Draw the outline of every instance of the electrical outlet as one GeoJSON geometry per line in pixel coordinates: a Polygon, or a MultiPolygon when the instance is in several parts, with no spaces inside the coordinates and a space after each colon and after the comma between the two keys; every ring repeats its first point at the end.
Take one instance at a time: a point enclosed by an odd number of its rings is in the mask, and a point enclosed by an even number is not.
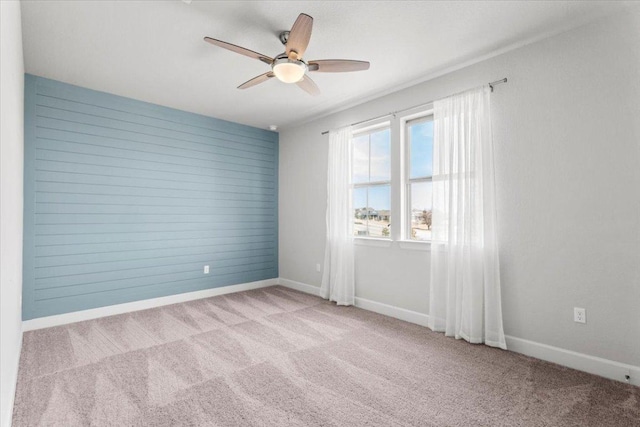
{"type": "Polygon", "coordinates": [[[583,308],[574,307],[574,321],[578,323],[586,323],[586,310],[587,309],[583,308]]]}
{"type": "Polygon", "coordinates": [[[316,270],[317,272],[321,272],[321,265],[322,264],[318,263],[316,265],[316,270]]]}
{"type": "Polygon", "coordinates": [[[210,266],[206,265],[204,267],[204,274],[209,274],[209,267],[210,266]]]}

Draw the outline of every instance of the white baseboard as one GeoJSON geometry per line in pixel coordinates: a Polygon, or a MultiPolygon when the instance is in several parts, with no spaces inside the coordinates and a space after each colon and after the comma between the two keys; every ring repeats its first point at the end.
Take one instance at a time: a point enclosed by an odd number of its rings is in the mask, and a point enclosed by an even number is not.
{"type": "Polygon", "coordinates": [[[27,331],[51,327],[109,316],[163,306],[221,295],[271,286],[278,284],[278,278],[270,279],[197,291],[126,303],[92,309],[39,318],[28,320],[23,322],[23,331],[27,331]]]}
{"type": "Polygon", "coordinates": [[[2,406],[2,412],[0,418],[0,426],[11,427],[12,423],[13,411],[15,399],[15,394],[17,385],[19,365],[21,354],[23,336],[24,335],[20,334],[18,350],[18,356],[16,362],[14,373],[15,373],[10,380],[12,385],[10,392],[9,399],[6,406],[2,406]]]}
{"type": "Polygon", "coordinates": [[[309,294],[316,296],[320,296],[320,288],[316,286],[311,285],[295,281],[283,278],[278,278],[278,284],[288,288],[300,291],[309,294]]]}
{"type": "MultiPolygon", "coordinates": [[[[127,303],[93,309],[34,319],[23,322],[23,331],[28,331],[141,310],[231,293],[272,286],[277,284],[315,296],[319,296],[319,287],[283,278],[279,278],[222,287],[127,303]]],[[[600,376],[640,386],[640,367],[617,362],[511,336],[506,336],[508,350],[600,376]],[[626,375],[630,377],[627,382],[626,375]]],[[[362,298],[355,297],[355,306],[367,310],[423,326],[428,324],[429,315],[362,298]]]]}
{"type": "MultiPolygon", "coordinates": [[[[419,325],[427,326],[429,317],[425,314],[378,302],[358,297],[356,297],[354,306],[370,311],[385,315],[419,325]]],[[[278,283],[283,286],[306,293],[316,296],[319,296],[320,287],[315,286],[283,278],[279,278],[278,283]]]]}
{"type": "Polygon", "coordinates": [[[363,309],[381,314],[408,322],[424,326],[428,325],[429,316],[425,314],[405,309],[374,301],[357,297],[355,299],[355,306],[363,309]]]}
{"type": "Polygon", "coordinates": [[[578,370],[611,379],[623,382],[627,382],[640,387],[640,367],[634,366],[565,349],[510,336],[506,336],[507,346],[509,350],[539,359],[547,361],[578,370]],[[629,381],[626,380],[626,374],[630,377],[629,381]]]}
{"type": "Polygon", "coordinates": [[[630,369],[630,373],[631,377],[629,382],[634,385],[640,387],[640,367],[638,367],[632,366],[630,369]]]}
{"type": "MultiPolygon", "coordinates": [[[[508,350],[567,367],[607,378],[640,386],[640,367],[626,364],[564,349],[511,336],[506,336],[508,350]],[[629,381],[626,380],[626,375],[630,375],[629,381]]],[[[423,326],[427,326],[429,317],[428,315],[378,302],[356,297],[354,306],[371,311],[423,326]]],[[[283,286],[318,296],[320,291],[318,287],[287,279],[279,278],[278,283],[283,286]]]]}

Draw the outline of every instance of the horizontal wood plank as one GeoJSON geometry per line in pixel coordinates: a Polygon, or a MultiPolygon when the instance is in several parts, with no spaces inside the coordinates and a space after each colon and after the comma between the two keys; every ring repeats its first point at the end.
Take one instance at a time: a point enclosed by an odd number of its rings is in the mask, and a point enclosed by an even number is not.
{"type": "Polygon", "coordinates": [[[25,234],[23,317],[27,319],[277,277],[278,137],[277,133],[116,96],[28,75],[25,80],[25,234]],[[211,273],[203,274],[203,265],[208,265],[211,273]]]}

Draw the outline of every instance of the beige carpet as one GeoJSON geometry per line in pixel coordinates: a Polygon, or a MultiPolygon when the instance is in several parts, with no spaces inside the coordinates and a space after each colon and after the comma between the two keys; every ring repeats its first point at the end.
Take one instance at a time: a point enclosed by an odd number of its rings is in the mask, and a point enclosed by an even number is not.
{"type": "Polygon", "coordinates": [[[61,426],[198,426],[595,426],[640,426],[640,388],[619,383],[504,351],[445,338],[424,328],[355,308],[337,307],[320,299],[277,286],[25,333],[14,414],[14,426],[56,425],[61,426]]]}

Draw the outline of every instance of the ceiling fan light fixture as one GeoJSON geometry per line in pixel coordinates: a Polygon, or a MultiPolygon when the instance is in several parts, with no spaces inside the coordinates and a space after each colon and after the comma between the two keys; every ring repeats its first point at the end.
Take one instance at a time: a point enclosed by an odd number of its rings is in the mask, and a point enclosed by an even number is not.
{"type": "Polygon", "coordinates": [[[295,83],[301,80],[307,70],[307,65],[302,61],[296,60],[292,60],[286,57],[282,58],[278,58],[273,62],[272,69],[276,77],[281,81],[285,83],[295,83]]]}
{"type": "Polygon", "coordinates": [[[312,78],[308,76],[306,72],[315,72],[334,73],[367,70],[370,64],[366,61],[333,59],[327,60],[312,60],[306,63],[303,59],[310,40],[314,18],[301,12],[290,31],[280,32],[280,40],[285,46],[285,51],[274,58],[259,53],[233,44],[209,37],[204,37],[205,42],[251,58],[256,59],[271,66],[271,70],[255,77],[241,84],[237,89],[247,89],[267,81],[275,77],[283,83],[295,83],[300,89],[313,96],[319,95],[320,91],[312,78]]]}

